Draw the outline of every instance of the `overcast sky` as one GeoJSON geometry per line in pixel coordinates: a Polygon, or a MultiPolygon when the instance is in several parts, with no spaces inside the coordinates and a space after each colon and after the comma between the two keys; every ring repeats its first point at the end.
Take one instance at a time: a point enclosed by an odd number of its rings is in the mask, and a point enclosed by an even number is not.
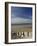
{"type": "Polygon", "coordinates": [[[25,23],[31,23],[32,21],[32,8],[26,7],[11,7],[11,23],[14,24],[25,23]]]}

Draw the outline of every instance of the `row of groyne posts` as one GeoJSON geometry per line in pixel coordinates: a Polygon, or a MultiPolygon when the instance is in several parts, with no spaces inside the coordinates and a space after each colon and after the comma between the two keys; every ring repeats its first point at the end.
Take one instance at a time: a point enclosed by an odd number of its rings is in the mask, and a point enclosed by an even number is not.
{"type": "Polygon", "coordinates": [[[32,38],[32,32],[12,32],[11,34],[13,35],[11,37],[15,39],[16,38],[32,38]]]}

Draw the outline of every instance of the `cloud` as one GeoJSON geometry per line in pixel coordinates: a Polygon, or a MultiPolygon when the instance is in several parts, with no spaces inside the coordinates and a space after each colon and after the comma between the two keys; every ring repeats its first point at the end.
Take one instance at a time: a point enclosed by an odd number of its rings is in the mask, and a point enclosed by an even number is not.
{"type": "Polygon", "coordinates": [[[27,19],[16,17],[17,18],[12,18],[11,20],[11,24],[16,24],[27,23],[32,23],[32,20],[31,19],[27,19]]]}

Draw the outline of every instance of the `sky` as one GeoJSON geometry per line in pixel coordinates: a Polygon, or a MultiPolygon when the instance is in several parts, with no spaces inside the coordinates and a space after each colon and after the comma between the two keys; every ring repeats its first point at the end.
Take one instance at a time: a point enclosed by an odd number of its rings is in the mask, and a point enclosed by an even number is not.
{"type": "Polygon", "coordinates": [[[32,23],[32,8],[30,7],[31,8],[27,7],[11,7],[11,23],[14,24],[26,23],[32,23]]]}

